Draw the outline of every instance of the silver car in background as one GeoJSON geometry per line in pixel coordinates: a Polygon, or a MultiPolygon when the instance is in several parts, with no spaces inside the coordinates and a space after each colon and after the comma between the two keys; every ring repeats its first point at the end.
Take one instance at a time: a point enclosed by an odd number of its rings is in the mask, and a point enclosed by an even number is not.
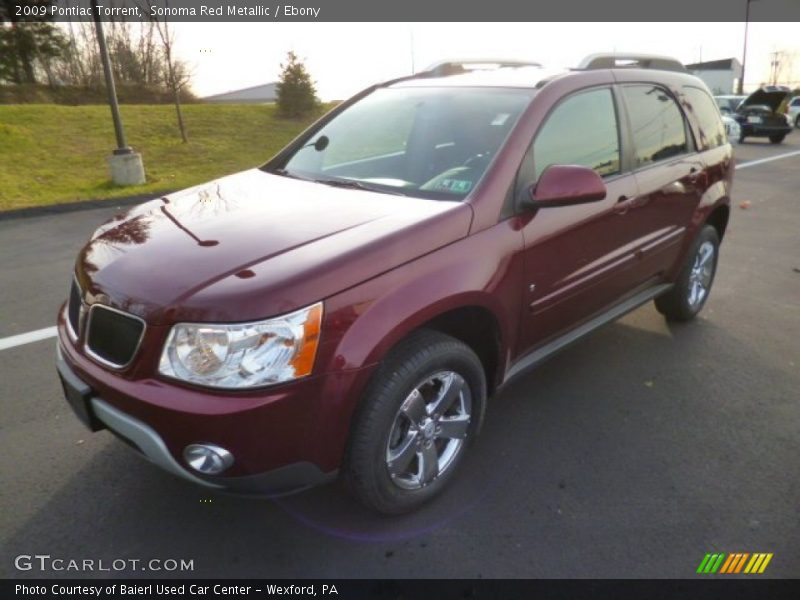
{"type": "Polygon", "coordinates": [[[788,105],[787,115],[790,121],[796,128],[800,128],[800,94],[791,99],[788,105]]]}
{"type": "Polygon", "coordinates": [[[722,113],[721,116],[722,121],[725,127],[726,134],[730,143],[734,145],[738,144],[741,134],[741,128],[738,122],[728,114],[722,113]]]}

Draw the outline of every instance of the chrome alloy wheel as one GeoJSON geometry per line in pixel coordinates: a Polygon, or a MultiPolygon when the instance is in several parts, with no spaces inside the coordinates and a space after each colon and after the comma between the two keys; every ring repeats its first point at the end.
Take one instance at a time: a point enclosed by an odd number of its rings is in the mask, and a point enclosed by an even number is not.
{"type": "Polygon", "coordinates": [[[452,371],[442,371],[431,376],[416,386],[406,398],[395,417],[386,447],[386,465],[392,481],[400,488],[410,490],[420,489],[430,484],[449,468],[464,447],[471,419],[472,401],[470,389],[463,377],[452,371]]]}
{"type": "Polygon", "coordinates": [[[689,277],[688,295],[687,299],[690,307],[694,308],[701,304],[707,296],[713,275],[714,269],[714,259],[715,247],[711,242],[705,241],[699,247],[692,266],[689,277]]]}

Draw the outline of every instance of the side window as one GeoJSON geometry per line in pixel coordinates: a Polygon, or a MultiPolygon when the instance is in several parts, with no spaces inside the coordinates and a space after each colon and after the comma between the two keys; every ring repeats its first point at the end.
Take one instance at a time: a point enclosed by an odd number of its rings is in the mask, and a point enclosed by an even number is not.
{"type": "Polygon", "coordinates": [[[609,176],[620,172],[620,146],[616,112],[611,91],[607,88],[578,93],[569,97],[558,105],[538,132],[533,145],[533,158],[535,166],[535,180],[549,166],[554,164],[587,166],[594,169],[602,176],[609,176]]]}
{"type": "Polygon", "coordinates": [[[634,85],[622,87],[628,110],[635,152],[635,167],[638,168],[688,152],[685,126],[682,114],[677,104],[663,88],[651,85],[634,85]]]}
{"type": "Polygon", "coordinates": [[[706,92],[699,88],[687,86],[683,88],[687,102],[688,108],[696,117],[700,127],[700,146],[706,149],[716,148],[726,143],[725,129],[714,102],[706,92]]]}

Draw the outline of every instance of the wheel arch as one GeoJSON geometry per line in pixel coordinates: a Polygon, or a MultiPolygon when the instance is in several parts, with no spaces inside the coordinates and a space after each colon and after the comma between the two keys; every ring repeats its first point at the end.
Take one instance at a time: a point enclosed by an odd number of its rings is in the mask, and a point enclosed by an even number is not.
{"type": "Polygon", "coordinates": [[[423,329],[435,330],[460,340],[474,351],[483,364],[487,383],[487,390],[490,396],[502,379],[502,373],[505,363],[503,359],[508,342],[497,311],[491,307],[493,300],[478,293],[467,293],[444,299],[423,311],[410,315],[385,334],[374,346],[367,359],[368,363],[379,362],[401,341],[416,331],[423,329]]]}
{"type": "Polygon", "coordinates": [[[356,368],[380,363],[394,347],[414,332],[423,329],[438,331],[462,341],[474,351],[483,364],[489,395],[502,380],[510,345],[508,325],[503,318],[503,310],[496,298],[485,292],[464,292],[446,297],[416,309],[398,303],[395,298],[376,303],[370,307],[353,322],[337,345],[336,354],[341,364],[356,368]]]}
{"type": "Polygon", "coordinates": [[[705,220],[705,223],[713,226],[716,230],[721,242],[724,237],[728,224],[730,216],[730,208],[728,203],[719,203],[711,210],[705,220]]]}
{"type": "Polygon", "coordinates": [[[420,329],[434,330],[458,339],[472,349],[480,360],[483,366],[486,379],[488,395],[492,395],[502,378],[501,367],[502,345],[500,327],[496,317],[493,312],[484,306],[472,305],[462,306],[448,310],[429,320],[413,331],[420,329]]]}

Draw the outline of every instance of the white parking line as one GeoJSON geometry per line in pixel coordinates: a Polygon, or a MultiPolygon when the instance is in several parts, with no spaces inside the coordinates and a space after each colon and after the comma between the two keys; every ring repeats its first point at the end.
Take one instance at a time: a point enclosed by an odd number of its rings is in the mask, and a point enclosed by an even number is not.
{"type": "Polygon", "coordinates": [[[4,350],[34,342],[54,337],[57,335],[57,328],[54,326],[0,339],[0,350],[4,350]]]}
{"type": "Polygon", "coordinates": [[[746,168],[773,161],[779,160],[790,157],[800,155],[800,150],[761,159],[755,160],[736,165],[736,170],[746,168]]]}

